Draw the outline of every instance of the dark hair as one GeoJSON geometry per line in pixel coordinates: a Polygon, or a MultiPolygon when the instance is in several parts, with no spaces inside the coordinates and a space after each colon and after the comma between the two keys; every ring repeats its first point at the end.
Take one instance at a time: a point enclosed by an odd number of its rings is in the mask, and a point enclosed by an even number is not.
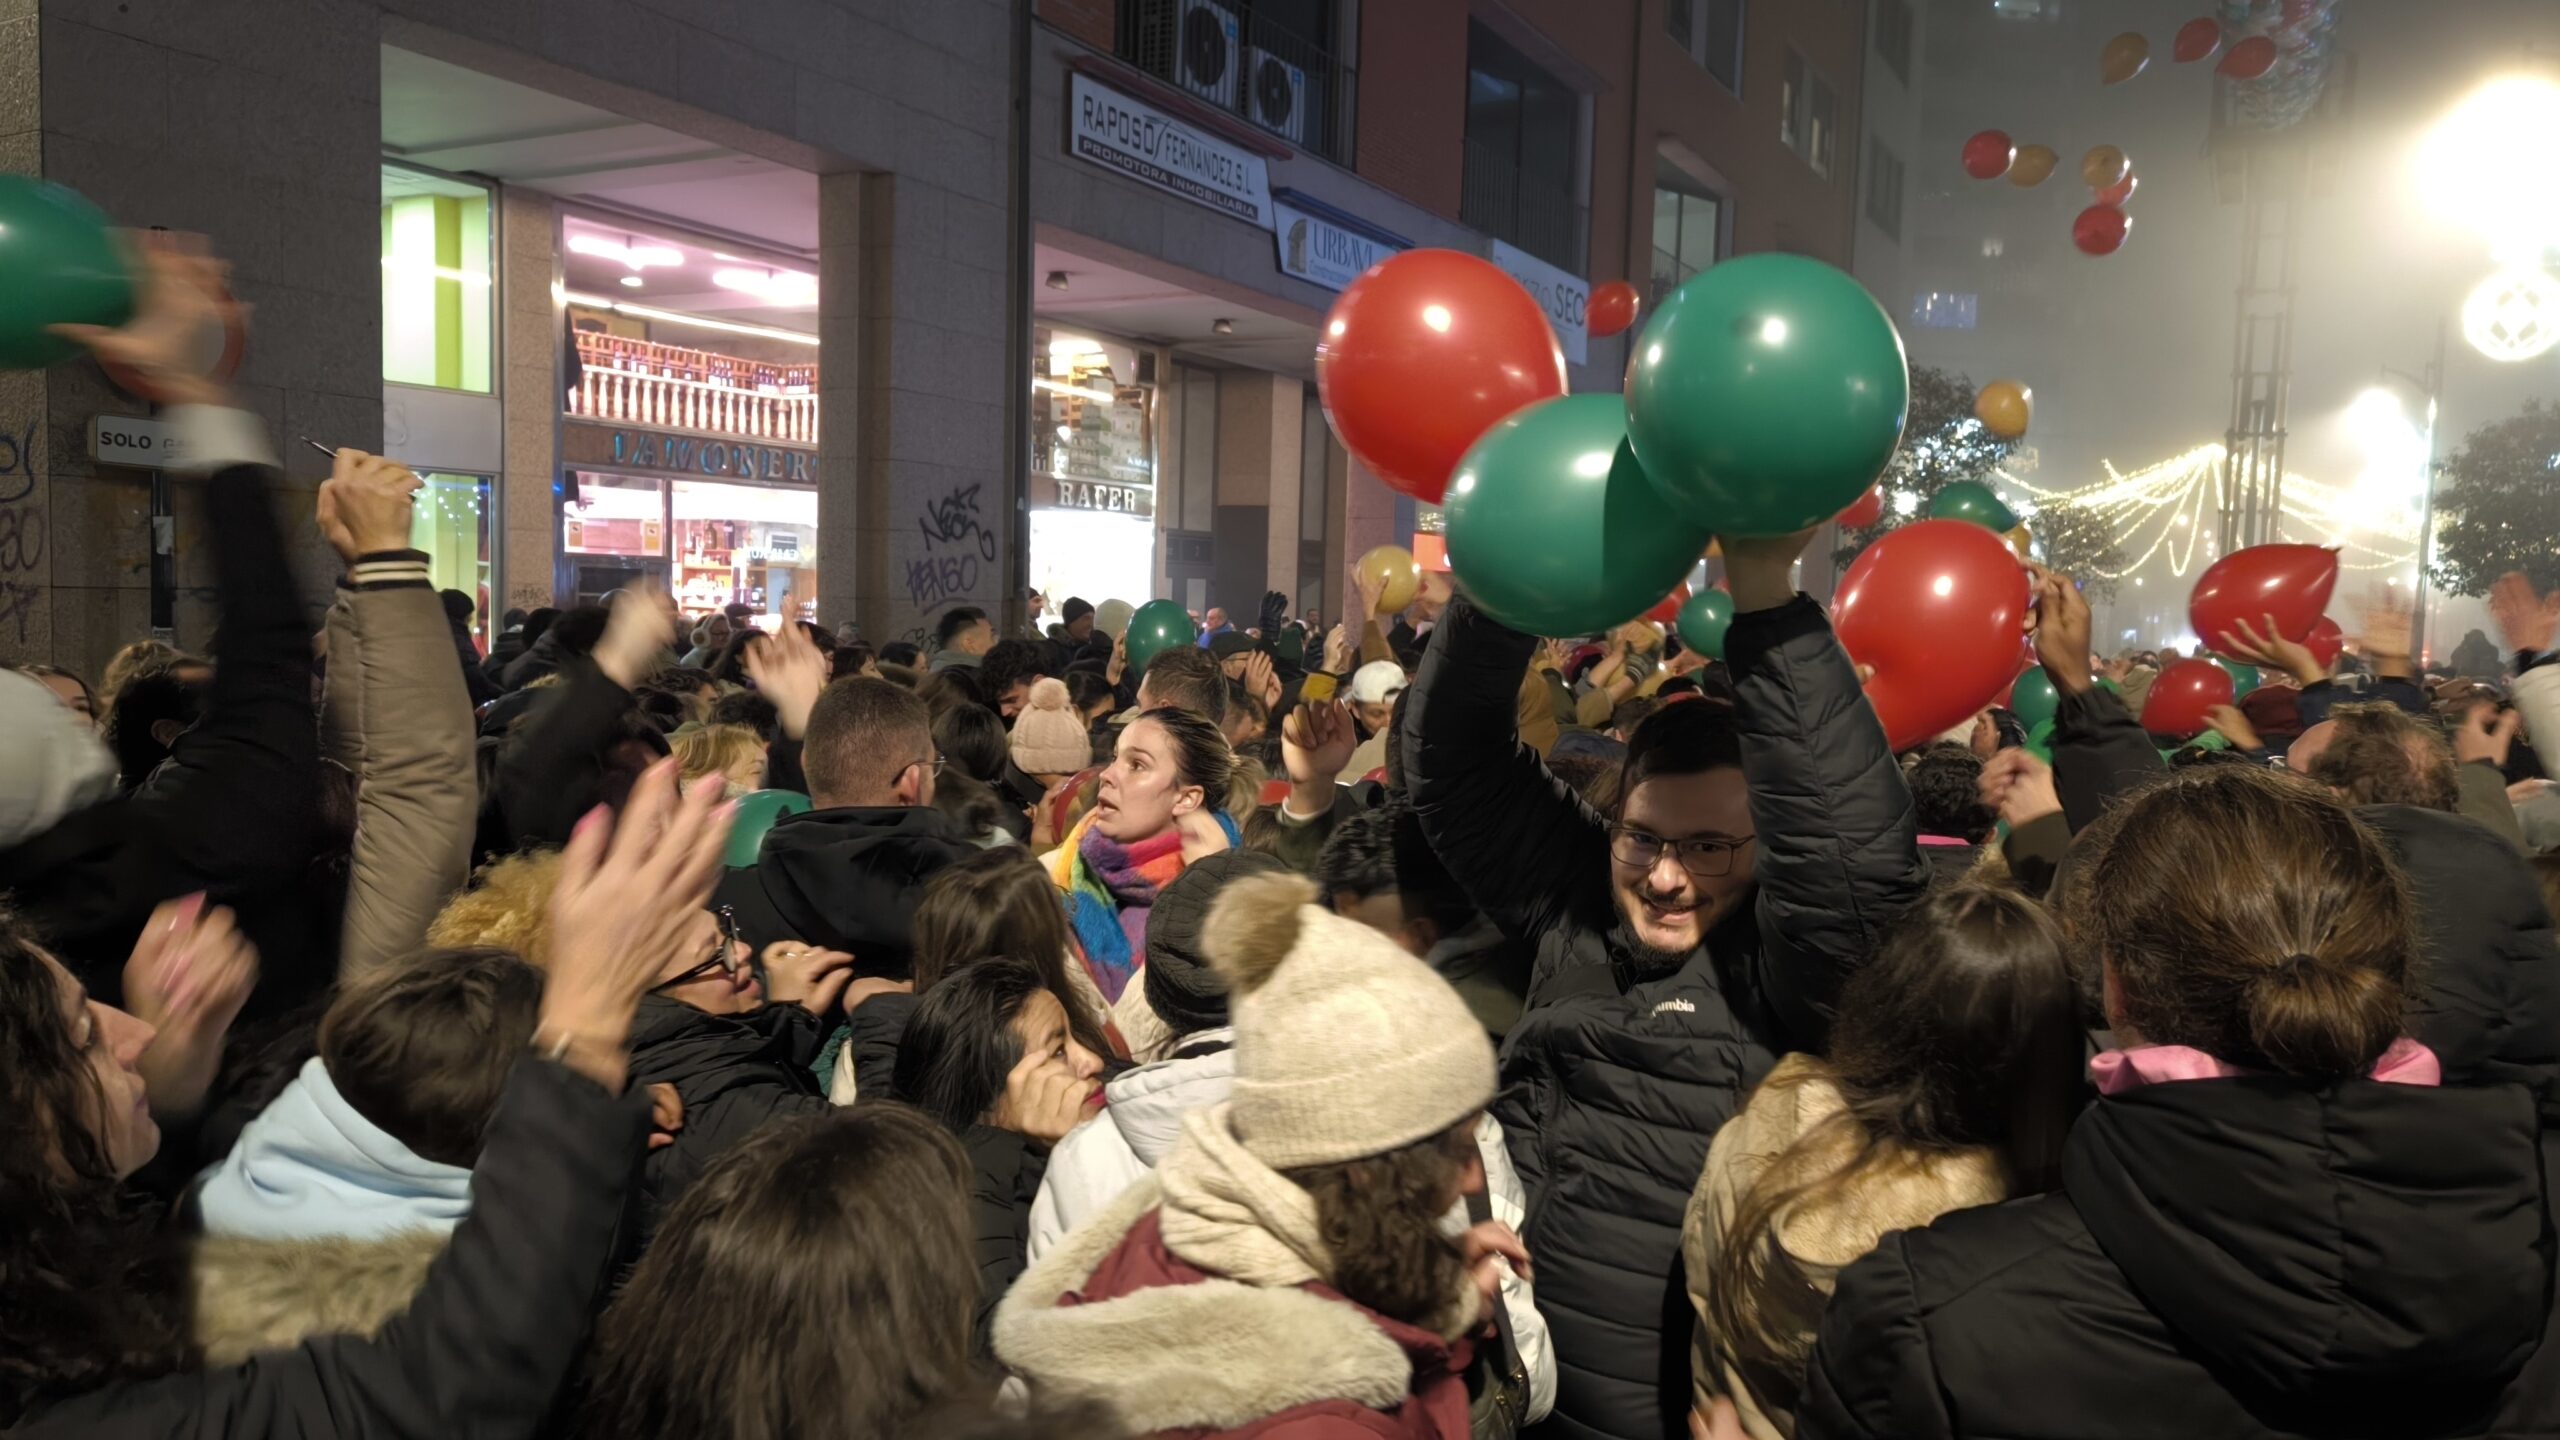
{"type": "Polygon", "coordinates": [[[1065,1007],[1078,1042],[1098,1055],[1110,1053],[1102,1016],[1094,1015],[1067,976],[1065,966],[1075,962],[1072,938],[1053,882],[1024,848],[1005,844],[954,860],[927,880],[913,914],[913,979],[916,993],[925,993],[947,975],[978,959],[1014,955],[1033,967],[1065,1007]]]}
{"type": "Polygon", "coordinates": [[[167,1373],[187,1363],[181,1257],[154,1215],[125,1192],[103,1142],[90,1127],[106,1105],[91,1064],[65,1020],[60,979],[38,949],[33,935],[15,916],[0,910],[0,1113],[0,1426],[16,1424],[33,1405],[125,1380],[167,1373]]]}
{"type": "Polygon", "coordinates": [[[318,1050],[337,1091],[358,1113],[422,1158],[467,1169],[477,1161],[486,1127],[518,1054],[528,1045],[536,1025],[543,985],[542,974],[512,952],[495,948],[430,949],[349,983],[319,1024],[318,1050]]]}
{"type": "Polygon", "coordinates": [[[1631,734],[1647,718],[1665,703],[1658,695],[1637,695],[1618,703],[1610,713],[1609,728],[1618,732],[1623,737],[1631,734]]]}
{"type": "Polygon", "coordinates": [[[1663,705],[1639,724],[1628,738],[1618,792],[1619,804],[1639,786],[1654,777],[1698,774],[1741,766],[1740,726],[1733,708],[1711,698],[1663,705]]]}
{"type": "Polygon", "coordinates": [[[857,674],[868,665],[874,663],[878,658],[872,646],[865,642],[856,641],[848,643],[839,643],[835,650],[836,674],[848,676],[857,674]]]}
{"type": "Polygon", "coordinates": [[[1384,893],[1402,896],[1409,917],[1428,917],[1443,934],[1462,928],[1472,917],[1473,907],[1429,844],[1410,805],[1399,796],[1378,809],[1361,811],[1339,822],[1319,853],[1314,876],[1327,903],[1343,898],[1359,901],[1384,893]]]}
{"type": "Polygon", "coordinates": [[[914,668],[922,658],[922,650],[916,643],[905,641],[892,641],[881,646],[878,653],[878,661],[884,666],[893,665],[914,668]]]}
{"type": "Polygon", "coordinates": [[[1997,818],[1980,803],[1979,787],[1983,763],[1967,746],[1951,743],[1931,744],[1912,754],[1903,772],[1923,834],[1957,838],[1978,845],[1991,833],[1997,818]]]}
{"type": "Polygon", "coordinates": [[[958,606],[944,613],[936,625],[936,649],[949,650],[957,638],[964,632],[987,619],[985,611],[971,606],[958,606]]]}
{"type": "Polygon", "coordinates": [[[1211,810],[1224,810],[1235,763],[1234,755],[1217,723],[1187,709],[1160,705],[1141,713],[1131,724],[1153,721],[1163,728],[1173,743],[1177,776],[1183,784],[1200,786],[1204,792],[1203,806],[1211,810]]]}
{"type": "Polygon", "coordinates": [[[440,601],[449,620],[467,620],[476,612],[476,603],[471,596],[457,589],[444,589],[439,592],[440,601]]]}
{"type": "Polygon", "coordinates": [[[610,610],[601,604],[576,607],[560,615],[550,628],[560,648],[570,654],[588,655],[602,638],[610,620],[610,610]]]}
{"type": "Polygon", "coordinates": [[[1595,809],[1605,814],[1615,812],[1620,792],[1618,787],[1622,769],[1621,763],[1588,753],[1549,756],[1545,763],[1551,775],[1573,790],[1595,809]]]}
{"type": "Polygon", "coordinates": [[[1029,640],[1009,639],[996,642],[978,661],[977,680],[990,708],[999,706],[1007,691],[1016,684],[1027,686],[1045,673],[1045,647],[1029,640]]]}
{"type": "Polygon", "coordinates": [[[522,624],[522,639],[527,650],[557,622],[563,612],[554,607],[542,606],[524,613],[522,624]]]}
{"type": "Polygon", "coordinates": [[[2187,769],[2119,804],[2123,819],[2093,865],[2075,932],[2092,941],[2114,974],[2120,1022],[2148,1043],[2191,1046],[2235,1066],[2320,1082],[2364,1075],[2401,1032],[2406,992],[2418,954],[2408,885],[2383,842],[2327,790],[2263,766],[2187,769]]]}
{"type": "Polygon", "coordinates": [[[502,614],[502,629],[513,629],[521,627],[525,622],[529,613],[526,607],[509,607],[502,614]]]}
{"type": "Polygon", "coordinates": [[[1148,663],[1141,683],[1150,707],[1177,707],[1201,716],[1214,726],[1223,724],[1226,713],[1226,681],[1219,663],[1206,651],[1193,646],[1176,646],[1158,653],[1148,663]]]}
{"type": "Polygon", "coordinates": [[[2335,706],[2328,716],[2338,725],[2329,745],[2310,762],[2309,778],[2341,791],[2353,805],[2394,804],[2451,812],[2459,806],[2458,767],[2440,730],[2388,703],[2360,703],[2335,706]]]}
{"type": "Polygon", "coordinates": [[[706,686],[713,686],[717,683],[708,668],[677,665],[669,665],[656,671],[643,683],[649,688],[690,696],[706,686]]]}
{"type": "Polygon", "coordinates": [[[987,702],[976,671],[964,666],[952,666],[927,673],[914,687],[912,693],[925,703],[936,718],[953,708],[964,705],[984,706],[987,702]]]}
{"type": "Polygon", "coordinates": [[[885,1440],[918,1433],[914,1419],[973,1386],[971,1318],[979,1290],[970,1237],[968,1161],[952,1138],[906,1106],[867,1103],[769,1123],[713,1161],[679,1199],[599,1325],[590,1383],[576,1426],[587,1437],[680,1435],[702,1440],[778,1440],[803,1435],[885,1440]]]}
{"type": "Polygon", "coordinates": [[[1005,829],[1007,814],[1006,801],[993,787],[955,767],[944,770],[937,779],[930,806],[952,820],[960,834],[975,841],[1005,829]]]}
{"type": "Polygon", "coordinates": [[[737,725],[754,730],[769,743],[775,736],[779,723],[778,711],[769,699],[753,691],[734,691],[721,695],[711,706],[711,723],[715,725],[737,725]]]}
{"type": "Polygon", "coordinates": [[[764,643],[767,637],[759,630],[751,626],[735,628],[708,660],[708,669],[716,684],[745,686],[750,683],[744,664],[749,647],[764,643]]]}
{"type": "Polygon", "coordinates": [[[1270,713],[1267,707],[1238,681],[1228,681],[1226,713],[1221,723],[1244,720],[1257,737],[1267,734],[1270,727],[1270,713]]]}
{"type": "Polygon", "coordinates": [[[1439,1229],[1439,1221],[1459,1194],[1458,1183],[1468,1160],[1476,1154],[1473,1116],[1452,1128],[1380,1155],[1281,1172],[1313,1200],[1319,1232],[1335,1268],[1330,1282],[1343,1296],[1393,1319],[1416,1325],[1429,1325],[1449,1309],[1459,1294],[1465,1268],[1458,1246],[1439,1229]]]}
{"type": "Polygon", "coordinates": [[[1022,1060],[1022,1043],[1010,1027],[1035,995],[1051,992],[1038,970],[1030,961],[994,955],[968,962],[922,991],[900,1041],[891,1086],[893,1099],[916,1106],[956,1136],[985,1121],[1003,1096],[1009,1072],[1022,1060]]]}
{"type": "Polygon", "coordinates": [[[2062,1138],[2079,1103],[2084,1031],[2060,930],[2039,905],[2011,891],[1961,883],[1924,898],[1897,922],[1874,955],[1844,985],[1826,1057],[1771,1085],[1825,1081],[1837,1090],[1842,1107],[1804,1132],[1766,1165],[1739,1199],[1703,1285],[1713,1327],[1731,1362],[1762,1401],[1793,1409],[1825,1295],[1780,1240],[1793,1214],[1855,1210],[1860,1188],[1900,1183],[1961,1150],[1985,1147],[1999,1155],[2011,1194],[2040,1192],[2057,1184],[2062,1138]]]}
{"type": "Polygon", "coordinates": [[[932,728],[935,743],[949,764],[944,776],[956,771],[990,785],[1000,782],[1009,757],[1008,736],[1003,722],[992,709],[979,705],[957,705],[936,715],[932,728]]]}
{"type": "Polygon", "coordinates": [[[203,662],[182,661],[134,675],[118,692],[103,720],[104,740],[117,762],[121,786],[129,791],[140,786],[172,750],[153,732],[160,721],[174,722],[182,730],[192,726],[202,713],[206,687],[202,675],[192,670],[203,662]]]}
{"type": "Polygon", "coordinates": [[[904,769],[926,757],[932,727],[929,709],[918,696],[890,682],[861,676],[829,683],[812,708],[803,744],[803,767],[814,798],[827,805],[858,803],[893,786],[904,769]]]}
{"type": "Polygon", "coordinates": [[[1092,707],[1107,700],[1116,707],[1117,691],[1100,673],[1071,667],[1063,680],[1069,692],[1071,703],[1080,720],[1088,723],[1092,707]]]}

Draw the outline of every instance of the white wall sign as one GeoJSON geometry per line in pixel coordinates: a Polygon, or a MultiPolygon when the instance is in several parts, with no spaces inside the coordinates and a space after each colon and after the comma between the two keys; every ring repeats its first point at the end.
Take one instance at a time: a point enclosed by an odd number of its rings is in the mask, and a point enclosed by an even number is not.
{"type": "Polygon", "coordinates": [[[1587,313],[1591,290],[1587,281],[1522,250],[1497,240],[1491,243],[1491,261],[1515,279],[1534,296],[1555,330],[1567,360],[1576,364],[1587,363],[1587,313]]]}
{"type": "Polygon", "coordinates": [[[1268,230],[1273,224],[1266,160],[1149,105],[1109,88],[1083,73],[1072,73],[1069,148],[1078,157],[1268,230]]]}
{"type": "Polygon", "coordinates": [[[1387,244],[1290,205],[1286,200],[1274,201],[1279,267],[1283,273],[1338,291],[1375,264],[1403,250],[1402,246],[1387,244]]]}
{"type": "Polygon", "coordinates": [[[93,416],[89,432],[89,449],[92,460],[100,464],[152,469],[171,468],[184,463],[183,446],[170,422],[149,418],[101,414],[93,416]]]}

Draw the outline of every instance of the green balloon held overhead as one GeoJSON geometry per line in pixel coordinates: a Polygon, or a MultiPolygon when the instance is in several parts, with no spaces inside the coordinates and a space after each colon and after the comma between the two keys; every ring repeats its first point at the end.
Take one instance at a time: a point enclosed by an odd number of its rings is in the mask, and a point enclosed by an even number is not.
{"type": "Polygon", "coordinates": [[[1882,471],[1900,441],[1909,406],[1909,366],[1893,322],[1855,279],[1823,262],[1786,254],[1760,254],[1724,261],[1691,278],[1661,302],[1632,349],[1624,390],[1630,442],[1637,460],[1677,513],[1724,536],[1789,535],[1830,519],[1859,498],[1882,471]]]}
{"type": "Polygon", "coordinates": [[[135,302],[134,282],[109,218],[75,191],[26,176],[0,175],[0,370],[41,369],[74,356],[80,347],[47,331],[52,325],[79,324],[120,327],[131,319],[135,302]]]}
{"type": "Polygon", "coordinates": [[[1445,494],[1446,541],[1452,569],[1479,608],[1509,627],[1535,635],[1566,636],[1597,632],[1638,616],[1662,600],[1698,562],[1710,538],[1708,530],[1671,514],[1626,447],[1626,409],[1614,394],[1555,397],[1524,408],[1492,427],[1462,458],[1445,494]]]}
{"type": "Polygon", "coordinates": [[[2055,721],[2048,719],[2030,728],[2026,736],[2023,748],[2040,760],[2050,764],[2052,757],[2052,745],[2055,721]]]}
{"type": "Polygon", "coordinates": [[[1988,485],[1973,481],[1957,481],[1946,486],[1933,496],[1928,507],[1929,518],[1961,520],[1981,525],[2004,536],[2019,525],[2019,519],[1988,485]]]}
{"type": "Polygon", "coordinates": [[[1157,654],[1197,643],[1197,628],[1183,607],[1171,600],[1159,599],[1138,607],[1130,618],[1124,638],[1129,672],[1142,678],[1147,665],[1157,654]]]}
{"type": "Polygon", "coordinates": [[[2261,682],[2261,674],[2255,665],[2226,659],[2219,656],[2211,656],[2212,662],[2231,676],[2234,686],[2234,702],[2258,688],[2261,682]]]}
{"type": "Polygon", "coordinates": [[[765,835],[780,818],[812,810],[813,804],[808,796],[796,791],[769,789],[755,791],[740,798],[736,804],[735,817],[724,847],[723,864],[730,868],[745,868],[756,865],[765,835]]]}
{"type": "Polygon", "coordinates": [[[1693,594],[1683,606],[1677,618],[1677,629],[1682,642],[1691,649],[1711,659],[1723,660],[1726,636],[1733,618],[1733,601],[1728,593],[1710,589],[1693,594]]]}
{"type": "Polygon", "coordinates": [[[2010,709],[2018,718],[2021,724],[2031,731],[2040,726],[2049,726],[2058,712],[2058,692],[2051,679],[2041,667],[2027,669],[2017,680],[2012,688],[2010,709]]]}

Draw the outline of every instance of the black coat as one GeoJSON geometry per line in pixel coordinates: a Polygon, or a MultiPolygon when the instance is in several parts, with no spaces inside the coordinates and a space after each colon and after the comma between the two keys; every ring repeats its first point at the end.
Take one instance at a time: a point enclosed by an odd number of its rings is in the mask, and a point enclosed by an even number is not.
{"type": "Polygon", "coordinates": [[[482,670],[483,658],[473,642],[466,618],[449,615],[449,624],[471,704],[475,709],[496,699],[503,693],[497,684],[482,670]]]}
{"type": "Polygon", "coordinates": [[[982,1287],[973,1315],[974,1344],[981,1355],[990,1352],[990,1329],[997,1305],[1027,1264],[1028,1213],[1045,1176],[1049,1147],[1022,1135],[979,1123],[958,1136],[971,1163],[971,1215],[974,1250],[982,1287]]]}
{"type": "Polygon", "coordinates": [[[1802,598],[1780,609],[1737,616],[1726,644],[1739,691],[1743,765],[1757,837],[1757,893],[1669,975],[1640,976],[1612,897],[1607,824],[1518,742],[1513,726],[1520,683],[1536,643],[1458,602],[1442,618],[1409,699],[1404,738],[1407,787],[1432,846],[1496,924],[1536,947],[1528,1006],[1506,1040],[1496,1109],[1529,1197],[1524,1239],[1539,1262],[1538,1305],[1550,1323],[1558,1364],[1557,1401],[1547,1434],[1648,1440],[1685,1434],[1690,1326],[1679,1247],[1683,1214],[1713,1136],[1784,1051],[1820,1049],[1826,1011],[1843,979],[1927,884],[1912,804],[1885,738],[1819,608],[1802,598]]]}
{"type": "Polygon", "coordinates": [[[810,1068],[825,1035],[818,1021],[797,1004],[774,1004],[742,1016],[715,1016],[664,996],[643,999],[630,1035],[630,1086],[672,1083],[683,1104],[683,1123],[672,1144],[650,1151],[643,1170],[636,1240],[645,1245],[668,1209],[707,1167],[769,1120],[824,1112],[828,1105],[810,1068]]]}
{"type": "Polygon", "coordinates": [[[2520,1086],[2436,1089],[2360,1080],[2320,1088],[2272,1076],[2163,1083],[2095,1103],[2071,1132],[2060,1194],[1948,1215],[1923,1230],[1897,1232],[1841,1275],[1808,1370],[1798,1440],[1964,1437],[2461,1437],[2560,1433],[2560,1346],[2544,1339],[2553,1304],[2553,1247],[2543,1151],[2534,1105],[2520,1086]]]}
{"type": "Polygon", "coordinates": [[[473,1180],[473,1206],[409,1307],[374,1336],[324,1335],[236,1366],[111,1387],[55,1406],[9,1434],[34,1440],[316,1440],[472,1436],[495,1440],[534,1435],[581,1351],[610,1255],[633,1159],[641,1150],[647,1111],[633,1090],[618,1100],[565,1067],[529,1059],[518,1063],[490,1125],[473,1180]]]}
{"type": "Polygon", "coordinates": [[[766,833],[755,867],[729,870],[716,891],[714,902],[734,908],[742,935],[759,950],[777,940],[792,939],[853,954],[859,975],[905,978],[912,966],[912,916],[926,882],[944,866],[977,850],[942,812],[929,807],[835,807],[782,817],[766,833]]]}

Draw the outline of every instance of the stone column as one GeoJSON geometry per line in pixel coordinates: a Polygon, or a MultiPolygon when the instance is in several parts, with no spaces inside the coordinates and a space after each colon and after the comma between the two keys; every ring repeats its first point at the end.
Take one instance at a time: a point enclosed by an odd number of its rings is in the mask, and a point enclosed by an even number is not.
{"type": "MultiPolygon", "coordinates": [[[[559,294],[558,205],[548,194],[510,185],[500,191],[501,392],[505,418],[504,461],[495,516],[504,597],[498,608],[538,608],[563,603],[557,570],[559,547],[558,437],[564,403],[563,351],[565,316],[559,294]]],[[[491,635],[499,628],[492,616],[491,635]]]]}

